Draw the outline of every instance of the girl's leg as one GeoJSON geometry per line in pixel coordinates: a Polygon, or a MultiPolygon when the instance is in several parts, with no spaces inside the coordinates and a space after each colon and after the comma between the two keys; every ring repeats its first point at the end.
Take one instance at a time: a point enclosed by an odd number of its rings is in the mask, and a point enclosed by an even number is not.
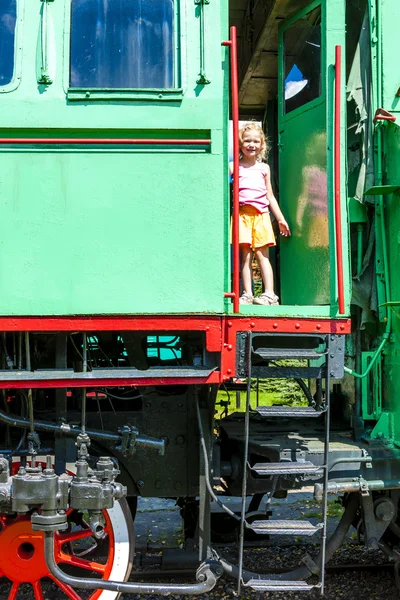
{"type": "Polygon", "coordinates": [[[262,277],[264,285],[265,291],[269,293],[274,294],[274,279],[272,267],[268,257],[268,251],[267,246],[263,246],[255,249],[256,258],[260,267],[262,277]]]}
{"type": "Polygon", "coordinates": [[[252,264],[251,266],[252,258],[252,252],[250,244],[240,244],[241,257],[242,261],[242,265],[241,272],[244,292],[253,297],[252,282],[252,264]]]}

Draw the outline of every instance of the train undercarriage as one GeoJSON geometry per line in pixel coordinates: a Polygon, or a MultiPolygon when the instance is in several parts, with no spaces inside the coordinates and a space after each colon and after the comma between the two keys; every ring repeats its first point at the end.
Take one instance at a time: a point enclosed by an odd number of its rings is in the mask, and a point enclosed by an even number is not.
{"type": "Polygon", "coordinates": [[[2,564],[1,573],[8,600],[16,598],[21,585],[30,583],[35,600],[43,598],[43,581],[50,578],[60,590],[60,598],[115,598],[121,592],[199,594],[211,589],[223,573],[237,578],[239,586],[261,591],[323,588],[324,566],[352,523],[356,526],[367,547],[380,547],[396,561],[400,480],[399,449],[379,437],[356,440],[350,422],[346,421],[346,396],[333,380],[343,375],[344,335],[328,334],[314,327],[314,331],[300,334],[235,331],[236,378],[202,384],[201,378],[212,378],[224,370],[217,353],[210,352],[205,331],[85,332],[6,332],[2,334],[1,406],[0,491],[1,515],[0,546],[8,557],[2,564]],[[181,509],[185,535],[182,563],[197,560],[196,582],[185,584],[127,583],[134,557],[134,520],[138,496],[175,498],[181,509]],[[320,536],[320,554],[286,578],[248,572],[243,561],[243,541],[249,533],[265,539],[275,535],[320,536]],[[323,507],[321,523],[280,520],[260,506],[264,494],[280,497],[306,484],[323,507]],[[304,401],[295,406],[263,406],[252,387],[262,378],[293,380],[303,393],[304,401]],[[328,494],[341,494],[346,509],[338,531],[328,543],[326,539],[326,510],[328,494]],[[220,541],[240,537],[239,564],[228,564],[212,546],[216,536],[220,541]],[[224,504],[224,495],[241,497],[242,512],[234,512],[224,504]],[[221,400],[221,389],[240,399],[237,409],[221,400]],[[219,515],[210,515],[211,501],[220,505],[219,515]]]}

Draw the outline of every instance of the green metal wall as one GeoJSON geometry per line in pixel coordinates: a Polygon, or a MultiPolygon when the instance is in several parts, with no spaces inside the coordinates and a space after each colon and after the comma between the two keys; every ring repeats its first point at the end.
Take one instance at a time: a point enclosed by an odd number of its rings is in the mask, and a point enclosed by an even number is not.
{"type": "MultiPolygon", "coordinates": [[[[400,444],[400,407],[399,402],[400,392],[400,267],[400,194],[392,194],[385,197],[385,221],[387,236],[388,261],[390,278],[390,297],[391,301],[399,304],[392,309],[392,328],[390,338],[385,350],[384,363],[383,395],[384,409],[391,412],[393,416],[390,422],[394,428],[384,433],[389,437],[393,437],[400,444]]],[[[393,124],[388,124],[384,126],[385,154],[385,176],[389,185],[400,185],[400,127],[393,124]]]]}
{"type": "Polygon", "coordinates": [[[400,80],[398,64],[399,50],[398,43],[399,35],[400,5],[398,0],[379,0],[381,4],[380,8],[382,35],[382,60],[383,74],[382,78],[383,86],[383,96],[384,108],[389,111],[400,111],[400,94],[396,95],[400,88],[400,80]]]}
{"type": "Polygon", "coordinates": [[[191,0],[179,0],[181,89],[171,101],[169,94],[99,94],[68,94],[69,46],[69,0],[48,3],[49,17],[53,24],[52,51],[54,58],[54,82],[47,86],[37,83],[37,44],[40,28],[41,1],[20,1],[19,8],[17,71],[16,89],[0,93],[0,136],[153,137],[212,137],[211,151],[124,148],[120,149],[0,148],[0,311],[1,315],[222,312],[224,308],[223,294],[228,285],[228,211],[226,142],[227,104],[223,92],[227,90],[228,49],[221,47],[221,40],[227,38],[227,3],[214,1],[204,7],[206,34],[204,47],[206,75],[212,82],[208,85],[196,84],[200,67],[200,30],[199,7],[191,0]]]}

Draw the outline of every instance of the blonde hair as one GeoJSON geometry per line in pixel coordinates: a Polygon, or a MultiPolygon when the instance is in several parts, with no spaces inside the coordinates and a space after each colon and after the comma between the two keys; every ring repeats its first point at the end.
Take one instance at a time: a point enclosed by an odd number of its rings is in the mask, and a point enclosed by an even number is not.
{"type": "Polygon", "coordinates": [[[257,160],[261,161],[265,159],[268,151],[268,147],[266,137],[261,127],[258,123],[254,122],[248,122],[243,125],[239,130],[239,145],[241,150],[243,142],[244,135],[248,132],[252,131],[258,133],[260,137],[261,142],[260,151],[257,157],[257,160]]]}

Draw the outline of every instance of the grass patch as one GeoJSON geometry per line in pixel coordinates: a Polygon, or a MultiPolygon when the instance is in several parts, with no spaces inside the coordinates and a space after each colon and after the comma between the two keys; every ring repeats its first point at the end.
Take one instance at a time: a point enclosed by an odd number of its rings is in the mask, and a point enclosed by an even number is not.
{"type": "MultiPolygon", "coordinates": [[[[271,406],[275,404],[291,406],[306,406],[308,403],[306,398],[298,383],[291,379],[260,379],[258,385],[258,404],[261,406],[271,406]]],[[[237,404],[236,391],[225,391],[222,389],[218,392],[217,401],[222,412],[226,409],[229,414],[238,411],[245,411],[246,405],[246,391],[239,391],[240,401],[239,407],[237,404]]],[[[253,379],[251,385],[250,401],[252,406],[256,406],[257,400],[257,380],[253,379]]],[[[283,366],[303,366],[304,361],[284,360],[278,362],[283,366]]]]}

